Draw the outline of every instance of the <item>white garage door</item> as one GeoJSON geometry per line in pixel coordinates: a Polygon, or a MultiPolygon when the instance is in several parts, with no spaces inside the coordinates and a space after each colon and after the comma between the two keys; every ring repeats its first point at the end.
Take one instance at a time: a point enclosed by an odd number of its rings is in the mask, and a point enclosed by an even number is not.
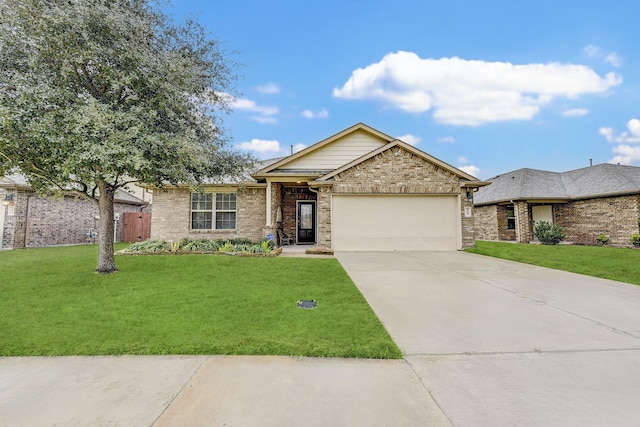
{"type": "Polygon", "coordinates": [[[332,199],[332,245],[335,250],[452,250],[458,249],[458,229],[459,217],[457,196],[356,195],[334,195],[332,199]]]}

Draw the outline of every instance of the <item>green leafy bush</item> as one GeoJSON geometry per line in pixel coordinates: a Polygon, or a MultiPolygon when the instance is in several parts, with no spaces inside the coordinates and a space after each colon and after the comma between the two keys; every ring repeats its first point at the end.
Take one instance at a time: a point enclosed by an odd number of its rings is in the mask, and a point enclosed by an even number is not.
{"type": "Polygon", "coordinates": [[[543,221],[540,221],[534,228],[534,235],[542,244],[549,245],[556,245],[565,238],[565,234],[563,228],[558,225],[543,221]]]}
{"type": "Polygon", "coordinates": [[[133,243],[128,249],[127,247],[127,252],[162,252],[167,249],[167,245],[165,241],[155,240],[149,240],[149,241],[133,243]]]}
{"type": "Polygon", "coordinates": [[[216,241],[212,241],[207,239],[189,240],[188,238],[186,242],[183,238],[182,251],[187,252],[212,252],[217,251],[220,245],[216,241]]]}
{"type": "Polygon", "coordinates": [[[604,234],[599,234],[596,238],[596,239],[601,245],[605,245],[610,241],[609,236],[608,236],[604,234]]]}
{"type": "Polygon", "coordinates": [[[220,240],[196,239],[184,238],[179,241],[174,242],[170,245],[163,241],[150,241],[135,243],[125,250],[125,252],[149,253],[150,252],[159,253],[163,252],[180,253],[211,253],[216,252],[233,253],[267,254],[273,251],[274,246],[274,242],[266,239],[256,243],[244,238],[238,238],[226,240],[220,240]]]}
{"type": "Polygon", "coordinates": [[[640,233],[635,233],[631,235],[630,239],[631,243],[635,246],[640,246],[640,233]]]}

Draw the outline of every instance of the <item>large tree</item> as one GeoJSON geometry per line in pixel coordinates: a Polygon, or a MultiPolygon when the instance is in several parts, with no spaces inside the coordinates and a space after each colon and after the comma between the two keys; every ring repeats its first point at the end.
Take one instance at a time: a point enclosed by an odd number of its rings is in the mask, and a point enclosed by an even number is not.
{"type": "Polygon", "coordinates": [[[201,183],[204,179],[235,175],[249,160],[229,149],[219,119],[220,113],[227,111],[227,99],[235,77],[233,64],[219,42],[210,38],[200,25],[192,21],[176,24],[148,0],[0,0],[0,175],[15,169],[22,172],[36,191],[74,191],[98,203],[100,212],[98,273],[116,272],[114,253],[114,197],[116,190],[137,181],[161,186],[167,183],[201,183]]]}

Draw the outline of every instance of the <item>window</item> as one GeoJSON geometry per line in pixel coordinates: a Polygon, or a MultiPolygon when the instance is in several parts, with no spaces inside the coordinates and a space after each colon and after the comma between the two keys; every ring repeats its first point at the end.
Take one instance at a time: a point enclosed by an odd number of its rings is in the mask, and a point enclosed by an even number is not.
{"type": "Polygon", "coordinates": [[[207,230],[236,229],[236,193],[192,193],[191,198],[191,229],[198,230],[207,230]]]}
{"type": "Polygon", "coordinates": [[[216,193],[216,229],[236,229],[236,193],[216,193]]]}
{"type": "Polygon", "coordinates": [[[507,229],[511,230],[515,230],[515,210],[513,205],[510,205],[506,207],[507,225],[507,229]]]}

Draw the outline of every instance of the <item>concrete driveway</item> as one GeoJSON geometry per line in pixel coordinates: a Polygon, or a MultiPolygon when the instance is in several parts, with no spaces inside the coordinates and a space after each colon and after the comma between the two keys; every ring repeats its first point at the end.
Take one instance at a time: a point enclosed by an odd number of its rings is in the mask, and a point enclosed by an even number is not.
{"type": "Polygon", "coordinates": [[[321,426],[640,426],[640,287],[453,251],[439,252],[337,253],[338,258],[405,354],[405,360],[369,360],[280,357],[224,357],[212,356],[0,358],[0,426],[321,426]]]}
{"type": "Polygon", "coordinates": [[[460,252],[416,252],[364,253],[337,253],[338,258],[404,353],[406,359],[440,409],[454,426],[512,425],[601,426],[640,426],[640,287],[460,252]]]}

